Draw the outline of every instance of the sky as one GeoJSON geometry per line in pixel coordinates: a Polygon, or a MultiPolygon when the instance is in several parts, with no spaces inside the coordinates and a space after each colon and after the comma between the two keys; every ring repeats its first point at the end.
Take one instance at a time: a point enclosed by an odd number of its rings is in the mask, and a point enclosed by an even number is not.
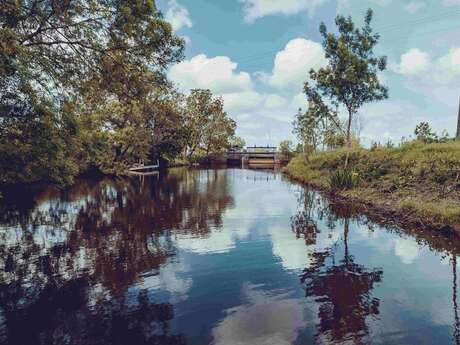
{"type": "Polygon", "coordinates": [[[337,14],[351,16],[357,24],[362,25],[366,10],[371,7],[375,14],[372,27],[382,36],[375,52],[388,57],[388,68],[378,76],[389,89],[389,100],[364,105],[358,113],[361,142],[367,147],[373,142],[400,142],[403,137],[409,139],[418,123],[426,120],[439,135],[444,130],[455,136],[460,94],[460,0],[158,0],[158,6],[177,34],[186,40],[185,60],[169,68],[168,77],[183,93],[195,88],[207,88],[224,100],[225,111],[238,123],[237,134],[246,140],[247,145],[278,145],[281,140],[295,140],[292,130],[292,123],[299,107],[306,109],[307,105],[302,89],[311,68],[318,68],[326,64],[318,25],[323,21],[331,32],[335,30],[334,20],[337,14]]]}

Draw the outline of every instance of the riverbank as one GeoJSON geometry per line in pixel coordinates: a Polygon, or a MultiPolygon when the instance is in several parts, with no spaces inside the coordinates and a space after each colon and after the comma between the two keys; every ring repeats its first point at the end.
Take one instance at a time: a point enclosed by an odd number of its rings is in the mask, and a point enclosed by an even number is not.
{"type": "Polygon", "coordinates": [[[350,152],[350,166],[356,179],[355,185],[348,189],[339,189],[332,186],[331,179],[344,165],[347,150],[338,150],[316,153],[307,157],[300,155],[296,156],[283,171],[292,178],[326,192],[336,199],[354,203],[359,208],[375,215],[388,218],[391,222],[404,226],[460,233],[460,142],[426,144],[419,142],[409,142],[397,148],[355,149],[350,152]]]}

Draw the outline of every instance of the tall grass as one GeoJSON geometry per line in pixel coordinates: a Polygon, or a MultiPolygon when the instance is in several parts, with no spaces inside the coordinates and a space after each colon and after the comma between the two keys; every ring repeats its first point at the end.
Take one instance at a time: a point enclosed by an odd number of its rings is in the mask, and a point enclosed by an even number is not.
{"type": "Polygon", "coordinates": [[[353,171],[346,169],[340,169],[331,173],[329,177],[329,184],[332,189],[343,190],[348,190],[358,186],[359,180],[359,174],[353,171]]]}
{"type": "Polygon", "coordinates": [[[346,149],[313,153],[306,158],[298,156],[293,159],[286,168],[288,174],[300,181],[316,185],[323,188],[335,190],[346,195],[359,198],[375,204],[391,205],[396,209],[403,211],[411,210],[408,214],[416,214],[422,219],[436,220],[444,224],[448,224],[460,229],[460,141],[453,141],[427,144],[417,141],[412,141],[397,147],[375,147],[370,150],[362,148],[356,148],[350,151],[348,170],[343,169],[346,156],[346,149]]]}
{"type": "MultiPolygon", "coordinates": [[[[426,144],[417,141],[413,141],[396,148],[380,148],[369,150],[361,148],[353,149],[349,155],[349,167],[358,174],[363,183],[378,183],[384,180],[392,181],[400,187],[420,183],[433,183],[439,187],[454,183],[459,179],[460,165],[460,142],[454,142],[426,144]]],[[[311,171],[318,171],[327,176],[330,181],[341,181],[347,186],[346,179],[352,178],[342,171],[346,157],[346,149],[340,149],[332,151],[320,152],[310,155],[306,164],[311,171]]],[[[295,164],[296,157],[291,163],[295,164]]]]}

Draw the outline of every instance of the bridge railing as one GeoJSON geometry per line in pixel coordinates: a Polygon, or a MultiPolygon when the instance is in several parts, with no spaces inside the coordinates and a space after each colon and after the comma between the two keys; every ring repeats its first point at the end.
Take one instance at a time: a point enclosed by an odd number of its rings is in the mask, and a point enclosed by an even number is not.
{"type": "Polygon", "coordinates": [[[269,146],[251,146],[253,147],[248,147],[244,149],[242,148],[235,148],[231,149],[226,153],[231,154],[275,154],[278,152],[277,147],[269,146]]]}
{"type": "Polygon", "coordinates": [[[268,146],[256,146],[248,147],[247,146],[246,151],[251,153],[258,152],[270,153],[274,153],[277,151],[277,147],[266,145],[268,146]]]}

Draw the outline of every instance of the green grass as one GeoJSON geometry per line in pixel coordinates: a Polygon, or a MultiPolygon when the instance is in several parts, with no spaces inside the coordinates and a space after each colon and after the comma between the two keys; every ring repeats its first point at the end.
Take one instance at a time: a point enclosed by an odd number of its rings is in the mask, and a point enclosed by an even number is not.
{"type": "Polygon", "coordinates": [[[361,199],[367,203],[391,205],[396,211],[411,212],[425,220],[429,220],[438,225],[448,225],[460,230],[460,141],[451,141],[444,143],[425,144],[414,140],[397,148],[379,148],[372,150],[357,148],[350,151],[349,160],[349,167],[359,182],[350,185],[342,173],[346,156],[346,149],[315,153],[307,157],[299,155],[294,158],[285,169],[288,174],[297,180],[325,189],[336,189],[342,195],[361,199]],[[336,181],[338,186],[342,184],[347,188],[333,188],[336,181]]]}
{"type": "Polygon", "coordinates": [[[351,170],[347,169],[338,169],[329,174],[329,185],[332,189],[337,190],[349,190],[354,188],[359,185],[359,174],[351,170]]]}
{"type": "Polygon", "coordinates": [[[407,199],[399,201],[399,208],[405,211],[411,212],[412,211],[423,214],[429,215],[433,222],[440,226],[445,225],[460,224],[460,206],[451,205],[449,202],[443,200],[439,200],[435,202],[431,201],[425,201],[417,199],[407,199]]]}

